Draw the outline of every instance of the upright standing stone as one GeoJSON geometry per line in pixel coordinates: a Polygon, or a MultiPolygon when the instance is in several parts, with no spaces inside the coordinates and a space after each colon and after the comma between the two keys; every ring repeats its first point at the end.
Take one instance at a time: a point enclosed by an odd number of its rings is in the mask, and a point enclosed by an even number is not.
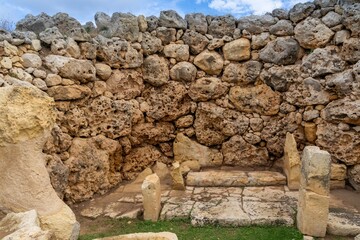
{"type": "Polygon", "coordinates": [[[185,185],[181,170],[181,166],[180,166],[179,162],[174,162],[173,165],[173,167],[171,171],[172,183],[172,188],[175,190],[185,190],[185,185]]]}
{"type": "Polygon", "coordinates": [[[0,88],[0,168],[1,175],[0,182],[0,208],[10,212],[22,212],[34,209],[38,212],[42,229],[51,231],[57,240],[68,240],[77,239],[79,232],[79,225],[72,210],[59,198],[51,185],[49,176],[45,166],[45,160],[42,149],[47,138],[54,125],[55,120],[54,101],[44,93],[36,88],[28,87],[11,86],[9,87],[0,88]]]}
{"type": "Polygon", "coordinates": [[[304,234],[319,237],[325,237],[327,225],[328,220],[329,208],[330,174],[331,164],[331,157],[329,153],[321,150],[315,146],[306,146],[303,152],[301,172],[297,219],[297,225],[299,230],[304,234]]]}
{"type": "Polygon", "coordinates": [[[287,184],[290,190],[295,190],[299,189],[300,179],[300,168],[301,164],[300,157],[299,153],[297,149],[297,145],[294,137],[292,133],[287,133],[286,136],[284,151],[284,164],[283,169],[287,177],[287,184]]]}
{"type": "Polygon", "coordinates": [[[144,220],[158,221],[156,220],[158,220],[161,209],[161,190],[160,181],[159,177],[155,174],[153,174],[146,177],[142,185],[143,204],[144,210],[144,220]]]}

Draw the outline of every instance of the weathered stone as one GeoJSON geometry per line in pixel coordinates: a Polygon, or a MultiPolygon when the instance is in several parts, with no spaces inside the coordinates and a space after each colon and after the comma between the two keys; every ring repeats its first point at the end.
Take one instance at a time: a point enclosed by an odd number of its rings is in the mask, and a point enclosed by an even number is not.
{"type": "Polygon", "coordinates": [[[258,167],[267,165],[269,159],[267,149],[264,147],[256,147],[252,145],[247,143],[241,136],[237,135],[231,137],[228,141],[223,143],[222,146],[221,151],[224,157],[224,164],[228,165],[246,167],[254,166],[258,166],[258,167]]]}
{"type": "Polygon", "coordinates": [[[106,14],[107,13],[101,12],[97,12],[94,17],[95,22],[98,30],[98,31],[102,32],[101,31],[106,29],[109,28],[110,22],[111,21],[111,17],[106,14]]]}
{"type": "Polygon", "coordinates": [[[196,114],[194,125],[197,139],[200,143],[208,146],[221,144],[228,137],[233,136],[236,134],[241,134],[245,133],[248,128],[249,124],[249,119],[239,112],[233,110],[222,108],[210,102],[203,102],[199,103],[196,114]]]}
{"type": "Polygon", "coordinates": [[[147,116],[157,120],[171,121],[176,119],[181,116],[185,115],[190,112],[190,101],[187,95],[187,91],[184,85],[178,82],[170,81],[164,85],[159,88],[151,88],[143,92],[144,97],[150,108],[146,112],[147,116]]]}
{"type": "Polygon", "coordinates": [[[295,29],[294,30],[296,40],[299,42],[300,46],[304,48],[313,49],[323,47],[329,42],[334,34],[335,33],[331,30],[319,20],[320,19],[308,17],[303,21],[296,25],[295,29]]]}
{"type": "Polygon", "coordinates": [[[347,169],[345,164],[341,164],[331,163],[331,174],[330,179],[333,180],[340,180],[338,181],[345,180],[346,178],[346,169],[347,169]]]}
{"type": "Polygon", "coordinates": [[[144,88],[144,84],[143,81],[142,76],[138,71],[130,69],[120,71],[115,69],[109,79],[106,82],[107,87],[108,91],[112,92],[116,98],[117,99],[123,99],[128,100],[133,99],[140,95],[144,88]]]}
{"type": "Polygon", "coordinates": [[[107,138],[101,135],[89,139],[76,138],[73,139],[69,152],[70,158],[65,162],[70,171],[68,183],[68,188],[66,192],[66,198],[75,202],[87,200],[92,197],[95,193],[107,190],[121,181],[121,175],[119,171],[119,167],[122,160],[120,145],[117,141],[107,138]]]}
{"type": "Polygon", "coordinates": [[[345,98],[343,99],[335,100],[330,103],[321,111],[321,115],[324,120],[331,122],[336,122],[334,123],[342,122],[350,124],[359,125],[360,125],[360,100],[356,100],[354,101],[349,99],[349,98],[345,98]]]}
{"type": "Polygon", "coordinates": [[[223,158],[222,154],[218,150],[209,148],[198,143],[190,139],[180,132],[176,137],[173,147],[174,149],[174,161],[181,163],[188,161],[198,161],[201,167],[215,166],[219,166],[222,164],[223,158]]]}
{"type": "Polygon", "coordinates": [[[301,76],[300,75],[300,66],[298,65],[289,65],[287,66],[274,66],[261,72],[261,79],[263,79],[265,83],[271,87],[273,89],[280,92],[285,92],[288,90],[290,85],[294,83],[301,82],[302,80],[301,76]]]}
{"type": "Polygon", "coordinates": [[[342,21],[342,16],[336,12],[330,11],[325,16],[321,18],[322,22],[328,27],[330,28],[335,26],[341,23],[342,21]]]}
{"type": "Polygon", "coordinates": [[[280,20],[274,25],[269,28],[269,32],[277,36],[289,36],[294,34],[294,28],[292,25],[291,21],[287,20],[280,20]]]}
{"type": "Polygon", "coordinates": [[[348,4],[344,5],[343,20],[343,25],[348,29],[351,31],[351,36],[354,37],[359,37],[360,35],[360,31],[358,27],[358,23],[360,19],[359,15],[360,11],[360,4],[355,2],[353,3],[355,4],[348,4]]]}
{"type": "Polygon", "coordinates": [[[229,99],[235,106],[238,110],[246,112],[255,112],[264,115],[273,115],[277,114],[279,110],[280,100],[280,94],[271,90],[271,88],[266,85],[256,85],[258,86],[244,88],[237,86],[231,88],[229,94],[229,99]],[[253,104],[256,102],[256,105],[253,104]]]}
{"type": "Polygon", "coordinates": [[[281,38],[277,38],[276,40],[268,43],[265,48],[260,51],[260,59],[266,62],[274,63],[280,65],[287,65],[295,63],[297,61],[300,48],[298,42],[293,39],[281,38]]]}
{"type": "Polygon", "coordinates": [[[23,63],[22,63],[24,67],[29,68],[27,67],[37,68],[41,67],[42,63],[42,61],[40,57],[36,54],[30,53],[26,53],[21,56],[21,57],[23,61],[23,63]]]}
{"type": "Polygon", "coordinates": [[[144,143],[155,145],[163,142],[167,142],[173,140],[175,137],[174,133],[175,129],[173,124],[168,122],[158,122],[154,123],[140,123],[134,126],[133,126],[131,134],[131,140],[134,145],[138,145],[144,143]]]}
{"type": "Polygon", "coordinates": [[[359,192],[360,190],[360,164],[356,164],[349,169],[348,173],[349,177],[349,181],[351,185],[352,186],[356,189],[355,190],[359,192]]]}
{"type": "Polygon", "coordinates": [[[316,110],[312,110],[306,111],[303,113],[303,120],[308,121],[314,120],[315,119],[319,117],[319,111],[315,109],[316,110]]]}
{"type": "Polygon", "coordinates": [[[287,177],[287,185],[291,190],[295,190],[299,189],[300,181],[300,168],[301,162],[299,153],[297,149],[297,145],[293,134],[287,132],[286,137],[284,151],[284,164],[283,169],[287,177]]]}
{"type": "Polygon", "coordinates": [[[186,14],[185,17],[186,22],[187,20],[188,25],[188,29],[194,31],[198,32],[202,34],[206,34],[208,29],[208,27],[205,15],[201,13],[192,13],[190,14],[186,14]]]}
{"type": "Polygon", "coordinates": [[[168,44],[170,45],[166,45],[163,50],[165,56],[170,58],[174,58],[177,61],[187,61],[189,58],[189,46],[184,44],[168,44]]]}
{"type": "Polygon", "coordinates": [[[287,19],[289,18],[289,14],[285,9],[277,8],[278,9],[274,9],[272,12],[272,14],[275,18],[276,17],[280,19],[287,19]]]}
{"type": "Polygon", "coordinates": [[[146,31],[148,27],[147,22],[144,15],[139,15],[138,18],[139,31],[143,33],[146,32],[146,31]]]}
{"type": "Polygon", "coordinates": [[[160,240],[158,239],[165,240],[178,240],[176,234],[168,232],[162,232],[154,233],[148,232],[150,233],[138,233],[122,235],[117,236],[113,237],[98,238],[94,240],[160,240]]]}
{"type": "Polygon", "coordinates": [[[20,239],[29,240],[33,239],[46,240],[50,240],[52,236],[52,233],[48,231],[43,231],[40,226],[40,222],[39,221],[37,212],[34,210],[29,210],[31,211],[16,213],[10,213],[5,216],[0,222],[0,228],[2,235],[2,240],[20,239]]]}
{"type": "Polygon", "coordinates": [[[102,34],[107,37],[118,37],[121,39],[126,40],[130,42],[134,42],[138,40],[139,36],[139,28],[138,24],[137,17],[132,14],[128,13],[122,13],[114,12],[111,18],[111,25],[108,26],[108,29],[103,29],[105,30],[102,34]]]}
{"type": "Polygon", "coordinates": [[[336,45],[338,45],[343,44],[346,39],[350,38],[350,34],[351,35],[349,31],[347,30],[341,30],[336,32],[333,39],[334,39],[335,46],[336,45]]]}
{"type": "Polygon", "coordinates": [[[225,67],[224,72],[222,77],[222,81],[223,81],[236,84],[241,86],[250,84],[255,82],[260,74],[261,68],[262,70],[262,65],[260,62],[256,61],[248,61],[244,63],[231,63],[225,67]]]}
{"type": "Polygon", "coordinates": [[[172,10],[168,10],[166,11],[161,11],[160,14],[159,22],[159,26],[171,28],[177,28],[184,29],[184,31],[187,27],[187,23],[176,11],[172,10]]]}
{"type": "Polygon", "coordinates": [[[171,173],[172,183],[172,189],[175,190],[184,190],[186,189],[185,185],[184,180],[181,169],[179,162],[174,162],[172,165],[171,173]]]}
{"type": "Polygon", "coordinates": [[[214,51],[210,51],[206,50],[198,54],[194,59],[194,64],[202,70],[211,75],[218,75],[221,73],[223,66],[224,62],[222,56],[218,53],[214,51]]]}
{"type": "Polygon", "coordinates": [[[161,40],[163,45],[166,45],[176,41],[176,29],[174,28],[158,27],[156,30],[156,37],[160,39],[161,40]]]}
{"type": "Polygon", "coordinates": [[[223,49],[224,57],[226,60],[235,61],[239,61],[246,60],[250,59],[250,42],[248,39],[244,38],[240,38],[240,39],[235,40],[224,45],[223,49]]]}
{"type": "Polygon", "coordinates": [[[154,54],[158,52],[162,49],[162,40],[154,36],[147,32],[146,31],[143,35],[141,44],[143,51],[144,54],[146,55],[150,55],[154,54]]]}
{"type": "Polygon", "coordinates": [[[357,87],[355,86],[357,86],[354,80],[355,80],[353,76],[353,71],[350,69],[339,73],[331,74],[333,75],[328,75],[325,77],[326,81],[326,88],[337,93],[338,96],[345,97],[351,94],[351,92],[355,92],[357,87]]]}
{"type": "Polygon", "coordinates": [[[260,16],[255,15],[251,16],[243,17],[238,20],[238,27],[241,31],[246,30],[248,33],[253,34],[260,34],[260,33],[268,31],[270,26],[275,25],[276,21],[273,16],[269,15],[271,14],[268,14],[260,16]]]}
{"type": "Polygon", "coordinates": [[[53,27],[54,23],[50,16],[45,13],[42,13],[37,16],[34,16],[30,14],[26,15],[24,19],[20,20],[16,25],[16,30],[23,31],[32,31],[38,34],[48,28],[53,27]]]}
{"type": "Polygon", "coordinates": [[[153,85],[155,86],[159,86],[163,85],[168,82],[169,78],[169,74],[168,63],[165,58],[161,57],[157,55],[152,55],[147,57],[144,61],[143,66],[143,77],[144,81],[148,82],[153,85]]]}
{"type": "Polygon", "coordinates": [[[89,95],[90,95],[91,91],[88,87],[79,85],[72,85],[68,86],[54,86],[49,88],[47,92],[49,96],[53,97],[56,100],[66,101],[67,100],[72,100],[81,99],[89,95]]]}
{"type": "Polygon", "coordinates": [[[161,209],[161,190],[160,181],[159,177],[155,174],[153,174],[146,177],[141,187],[142,191],[143,198],[144,214],[144,220],[158,221],[156,220],[158,220],[161,209]]]}
{"type": "Polygon", "coordinates": [[[186,62],[179,62],[170,69],[170,75],[171,79],[178,81],[190,82],[194,81],[196,77],[197,69],[192,63],[186,62]]]}
{"type": "Polygon", "coordinates": [[[208,28],[208,33],[214,37],[221,38],[224,36],[232,36],[234,32],[236,25],[236,21],[234,17],[230,15],[227,15],[223,16],[213,17],[210,22],[208,28]]]}
{"type": "Polygon", "coordinates": [[[304,125],[304,131],[305,137],[308,142],[314,143],[317,138],[316,131],[317,133],[317,125],[315,123],[307,122],[304,125]]]}
{"type": "Polygon", "coordinates": [[[343,71],[346,63],[339,57],[335,48],[335,52],[330,46],[326,48],[317,48],[310,54],[303,59],[302,67],[304,71],[312,75],[312,77],[317,77],[325,75],[331,73],[335,73],[343,71]]]}
{"type": "Polygon", "coordinates": [[[206,78],[202,78],[198,79],[190,85],[189,91],[188,93],[191,99],[196,102],[201,101],[203,102],[211,99],[215,99],[219,98],[225,94],[228,90],[227,86],[223,83],[220,79],[212,77],[204,77],[206,78]]]}
{"type": "Polygon", "coordinates": [[[360,49],[359,44],[360,46],[360,42],[359,38],[350,38],[348,39],[347,39],[343,42],[343,46],[341,52],[342,59],[354,63],[360,60],[360,49]]]}
{"type": "Polygon", "coordinates": [[[327,228],[327,233],[330,234],[338,236],[354,236],[360,234],[360,216],[358,213],[336,212],[330,212],[329,214],[329,218],[327,228]]]}
{"type": "Polygon", "coordinates": [[[295,5],[294,6],[291,10],[290,8],[289,14],[290,20],[294,22],[295,23],[297,23],[302,20],[311,15],[311,13],[315,10],[315,6],[314,4],[309,2],[310,3],[299,3],[295,5]]]}
{"type": "Polygon", "coordinates": [[[105,64],[101,63],[96,63],[95,66],[97,77],[98,75],[101,80],[105,80],[109,79],[110,76],[112,72],[111,67],[105,64]]]}
{"type": "Polygon", "coordinates": [[[2,160],[0,163],[0,168],[10,173],[13,172],[21,173],[16,175],[4,175],[0,183],[1,187],[0,202],[3,208],[7,211],[19,212],[34,209],[38,212],[43,229],[52,231],[57,239],[76,239],[79,233],[79,225],[75,218],[75,216],[69,207],[63,203],[51,186],[49,176],[45,167],[45,162],[42,148],[50,131],[54,124],[55,120],[55,113],[53,107],[53,101],[42,92],[34,88],[12,87],[0,88],[2,98],[0,100],[2,108],[0,110],[2,118],[0,121],[1,129],[4,129],[0,137],[0,148],[2,160]],[[24,184],[18,185],[19,181],[24,184]]]}
{"type": "Polygon", "coordinates": [[[146,29],[150,32],[154,31],[158,27],[158,23],[159,19],[155,16],[148,16],[150,17],[146,17],[146,22],[147,20],[148,29],[146,29]]]}
{"type": "Polygon", "coordinates": [[[41,32],[39,35],[40,40],[47,44],[51,44],[52,42],[56,40],[62,39],[64,38],[57,27],[50,27],[52,28],[48,28],[41,32]]]}
{"type": "Polygon", "coordinates": [[[327,223],[328,223],[329,205],[329,196],[320,195],[313,192],[309,192],[305,190],[300,190],[299,193],[298,211],[297,216],[297,226],[300,231],[304,234],[319,237],[324,237],[326,233],[327,223]]]}
{"type": "Polygon", "coordinates": [[[191,53],[195,55],[201,53],[205,48],[208,45],[209,41],[205,36],[197,32],[193,31],[186,31],[183,36],[182,39],[183,40],[185,44],[189,45],[191,53]]]}

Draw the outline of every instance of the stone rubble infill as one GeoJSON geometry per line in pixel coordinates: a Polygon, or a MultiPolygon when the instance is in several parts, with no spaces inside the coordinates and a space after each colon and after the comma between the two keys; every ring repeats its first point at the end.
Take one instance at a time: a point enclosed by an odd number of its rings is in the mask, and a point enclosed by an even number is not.
{"type": "Polygon", "coordinates": [[[254,171],[250,172],[240,171],[205,171],[203,172],[191,172],[187,175],[186,184],[188,186],[195,186],[204,187],[208,186],[225,187],[231,187],[258,186],[269,186],[282,185],[286,184],[286,177],[282,174],[277,172],[263,171],[254,171]]]}

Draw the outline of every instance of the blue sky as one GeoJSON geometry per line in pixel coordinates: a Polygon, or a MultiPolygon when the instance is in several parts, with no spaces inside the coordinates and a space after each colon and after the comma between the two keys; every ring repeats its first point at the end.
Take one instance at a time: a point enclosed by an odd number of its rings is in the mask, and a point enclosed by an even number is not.
{"type": "Polygon", "coordinates": [[[96,12],[101,11],[110,15],[114,12],[129,12],[138,15],[142,14],[146,16],[154,15],[159,17],[159,12],[163,10],[173,9],[183,16],[188,13],[199,12],[211,15],[220,15],[231,14],[238,17],[254,14],[255,15],[263,14],[271,11],[276,8],[283,8],[288,9],[297,3],[302,2],[306,2],[306,0],[0,0],[0,17],[11,21],[16,22],[25,17],[26,14],[37,15],[43,11],[51,16],[58,12],[65,12],[74,17],[83,23],[88,21],[92,21],[96,12]]]}

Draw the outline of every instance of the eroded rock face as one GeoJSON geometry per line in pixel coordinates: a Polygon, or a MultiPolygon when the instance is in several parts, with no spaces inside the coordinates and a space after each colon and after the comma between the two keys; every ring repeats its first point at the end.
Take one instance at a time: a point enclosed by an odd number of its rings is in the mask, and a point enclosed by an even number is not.
{"type": "Polygon", "coordinates": [[[198,54],[204,50],[207,45],[208,45],[209,41],[206,37],[199,33],[195,31],[190,30],[189,32],[189,30],[185,32],[182,38],[185,44],[189,45],[191,53],[194,54],[198,54]]]}
{"type": "Polygon", "coordinates": [[[160,86],[166,83],[169,79],[169,74],[168,63],[165,58],[161,57],[157,55],[152,55],[147,57],[144,61],[143,68],[143,75],[144,81],[148,82],[154,86],[160,86]]]}
{"type": "Polygon", "coordinates": [[[96,193],[104,192],[121,181],[122,180],[120,171],[122,163],[121,146],[117,141],[107,138],[101,135],[95,137],[86,139],[78,138],[73,138],[69,153],[70,157],[65,163],[69,169],[70,172],[68,180],[68,187],[66,190],[65,198],[74,202],[84,201],[90,198],[96,193]]]}
{"type": "Polygon", "coordinates": [[[123,70],[121,71],[117,70],[113,71],[112,75],[110,77],[106,82],[106,86],[108,90],[108,91],[112,92],[117,99],[123,99],[128,100],[133,99],[140,95],[144,88],[143,78],[142,74],[135,70],[130,69],[128,70],[123,70]]]}
{"type": "Polygon", "coordinates": [[[273,89],[280,92],[284,92],[288,90],[290,84],[296,83],[303,80],[300,75],[300,67],[297,65],[290,65],[286,66],[274,66],[266,70],[262,71],[261,76],[261,77],[265,82],[268,85],[273,89]]]}
{"type": "Polygon", "coordinates": [[[258,85],[253,87],[244,87],[236,86],[231,88],[229,94],[229,99],[235,106],[238,110],[246,112],[256,112],[263,115],[273,115],[277,114],[279,110],[280,100],[280,94],[271,90],[271,88],[266,85],[258,85]]]}
{"type": "Polygon", "coordinates": [[[274,63],[280,65],[287,65],[295,63],[298,58],[299,48],[300,50],[298,43],[293,39],[278,38],[278,39],[267,44],[267,45],[260,53],[260,59],[266,62],[274,63]]]}
{"type": "Polygon", "coordinates": [[[338,122],[342,122],[350,124],[359,125],[360,125],[360,100],[356,100],[354,101],[350,99],[346,98],[338,100],[336,100],[330,103],[324,108],[322,112],[322,116],[326,121],[338,123],[338,122]]]}
{"type": "Polygon", "coordinates": [[[190,97],[193,101],[207,101],[211,99],[216,99],[222,96],[227,92],[228,88],[222,83],[220,79],[211,77],[207,78],[206,77],[204,78],[198,79],[193,83],[191,85],[188,93],[190,97]]]}
{"type": "Polygon", "coordinates": [[[201,13],[193,13],[191,14],[186,14],[185,19],[187,21],[188,25],[188,29],[198,32],[202,34],[206,34],[208,29],[208,27],[205,15],[201,13]]]}
{"type": "Polygon", "coordinates": [[[225,15],[227,16],[221,16],[212,18],[210,23],[208,27],[208,33],[215,37],[222,38],[220,37],[227,36],[232,36],[236,26],[235,19],[234,17],[230,15],[225,15]]]}
{"type": "Polygon", "coordinates": [[[140,123],[134,126],[131,133],[131,137],[130,139],[134,145],[138,145],[144,143],[155,145],[163,142],[167,142],[172,140],[175,138],[174,131],[175,133],[175,128],[173,124],[168,122],[159,122],[157,123],[140,123]]]}
{"type": "Polygon", "coordinates": [[[268,153],[266,147],[256,147],[248,143],[239,135],[234,135],[236,136],[231,137],[229,141],[223,143],[222,146],[221,151],[224,157],[224,163],[228,165],[245,167],[266,166],[268,163],[268,153]]]}
{"type": "Polygon", "coordinates": [[[176,11],[172,10],[167,10],[169,11],[161,11],[160,14],[159,22],[158,24],[163,27],[175,28],[186,29],[187,27],[187,23],[176,11]]]}
{"type": "Polygon", "coordinates": [[[248,61],[246,62],[241,64],[237,63],[231,63],[225,67],[223,75],[222,80],[223,81],[236,84],[241,86],[243,85],[247,85],[255,82],[260,73],[262,66],[261,62],[255,61],[248,61]]]}
{"type": "Polygon", "coordinates": [[[189,82],[194,81],[196,77],[197,69],[192,63],[186,62],[180,62],[170,69],[170,76],[173,80],[180,81],[189,82]]]}
{"type": "Polygon", "coordinates": [[[248,129],[249,123],[249,119],[245,116],[239,112],[232,110],[223,108],[209,102],[199,103],[196,113],[196,116],[194,124],[197,139],[200,143],[208,146],[221,144],[226,138],[232,136],[236,134],[243,134],[248,129]]]}
{"type": "Polygon", "coordinates": [[[241,31],[244,30],[252,34],[260,34],[260,33],[268,31],[269,27],[277,22],[276,21],[271,15],[267,15],[259,16],[255,15],[253,16],[249,16],[241,18],[238,21],[238,27],[241,31]]]}
{"type": "Polygon", "coordinates": [[[360,49],[359,44],[360,46],[360,42],[359,38],[349,38],[351,39],[347,39],[344,41],[341,53],[342,58],[347,61],[355,63],[356,62],[360,60],[360,49]]]}
{"type": "Polygon", "coordinates": [[[210,51],[206,50],[198,54],[194,59],[194,64],[202,70],[211,75],[216,75],[220,74],[223,68],[223,60],[220,54],[214,51],[210,51]]]}
{"type": "Polygon", "coordinates": [[[240,38],[240,39],[235,40],[224,45],[223,50],[224,54],[224,58],[227,60],[234,61],[239,61],[246,60],[250,58],[250,42],[248,39],[244,38],[240,38]]]}

